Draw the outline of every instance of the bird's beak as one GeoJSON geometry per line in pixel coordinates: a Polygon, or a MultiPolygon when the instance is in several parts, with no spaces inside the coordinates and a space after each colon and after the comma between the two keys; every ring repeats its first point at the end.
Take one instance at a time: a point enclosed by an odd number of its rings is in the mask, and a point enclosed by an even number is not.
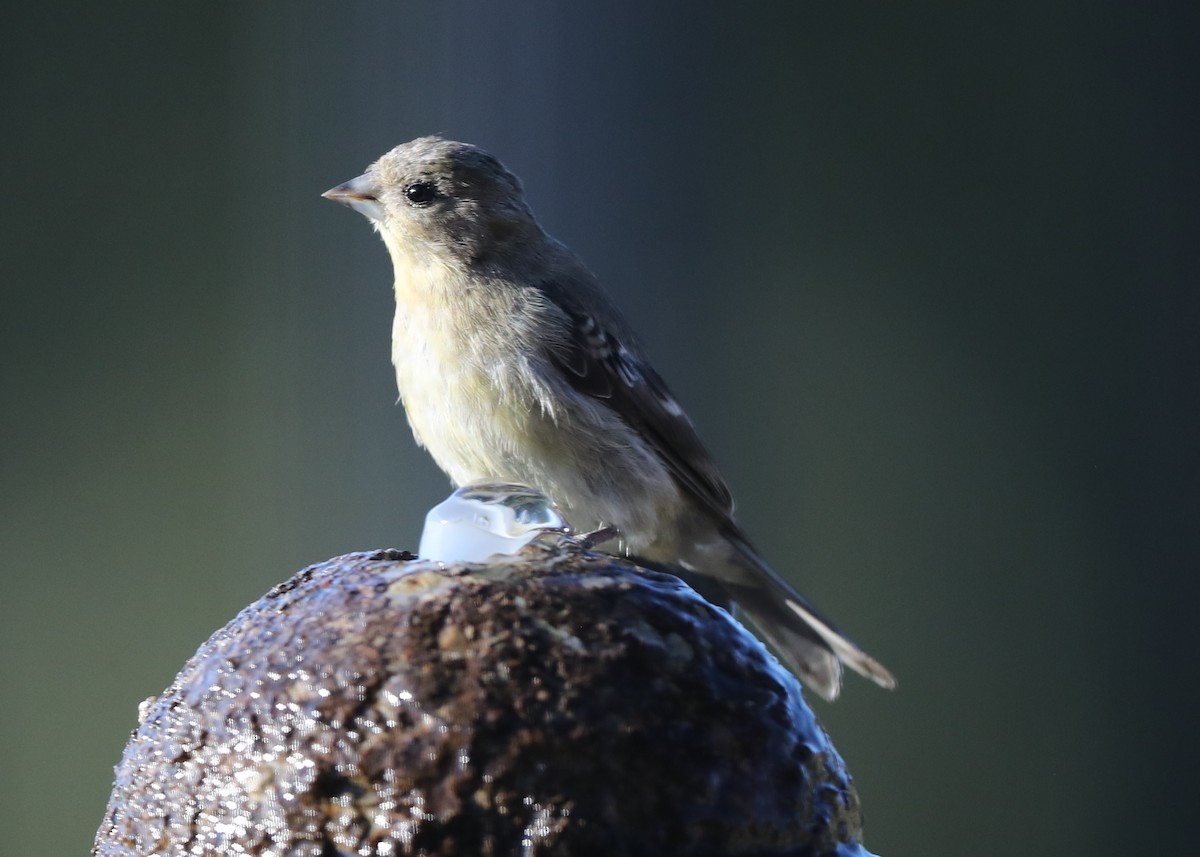
{"type": "Polygon", "coordinates": [[[344,204],[358,211],[371,220],[383,221],[383,208],[378,199],[379,190],[376,182],[370,175],[365,174],[325,191],[322,196],[332,201],[344,204]]]}

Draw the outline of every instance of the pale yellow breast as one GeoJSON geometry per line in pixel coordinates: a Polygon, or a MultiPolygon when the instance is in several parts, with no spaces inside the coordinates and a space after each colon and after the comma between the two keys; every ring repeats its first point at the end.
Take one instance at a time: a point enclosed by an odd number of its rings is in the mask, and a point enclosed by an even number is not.
{"type": "Polygon", "coordinates": [[[602,404],[583,397],[544,374],[545,367],[530,363],[530,340],[537,330],[489,289],[441,280],[454,272],[413,266],[397,267],[397,309],[393,325],[392,355],[399,390],[413,434],[456,485],[491,478],[528,484],[546,492],[568,512],[577,526],[588,527],[601,522],[618,525],[633,544],[649,541],[661,518],[680,505],[676,488],[660,461],[626,424],[602,404]]]}

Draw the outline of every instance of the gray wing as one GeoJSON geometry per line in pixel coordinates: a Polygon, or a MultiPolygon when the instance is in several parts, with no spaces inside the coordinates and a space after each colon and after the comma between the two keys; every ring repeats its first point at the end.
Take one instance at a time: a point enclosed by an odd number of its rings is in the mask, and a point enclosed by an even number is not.
{"type": "Polygon", "coordinates": [[[561,338],[548,346],[549,357],[576,390],[608,405],[653,448],[680,486],[722,523],[731,523],[733,506],[731,494],[687,415],[678,404],[661,378],[647,362],[638,356],[593,317],[579,309],[562,290],[551,287],[554,303],[564,314],[569,327],[561,338]]]}
{"type": "MultiPolygon", "coordinates": [[[[700,578],[706,598],[727,605],[732,598],[781,653],[792,669],[827,699],[836,697],[840,683],[839,660],[885,687],[895,687],[895,678],[831,623],[763,561],[733,521],[731,496],[695,429],[658,374],[622,342],[612,328],[620,324],[606,326],[579,308],[578,303],[553,284],[548,284],[548,296],[565,318],[567,327],[545,348],[552,362],[578,391],[605,403],[649,443],[683,489],[713,515],[730,546],[726,561],[743,572],[744,578],[738,581],[717,573],[715,590],[700,578]]],[[[713,574],[712,570],[700,569],[700,575],[713,574]]]]}

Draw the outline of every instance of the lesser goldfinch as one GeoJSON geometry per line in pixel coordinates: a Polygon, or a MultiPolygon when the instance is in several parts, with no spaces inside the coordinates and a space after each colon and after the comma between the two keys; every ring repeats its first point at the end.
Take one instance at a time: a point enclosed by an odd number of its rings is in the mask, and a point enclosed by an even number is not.
{"type": "Polygon", "coordinates": [[[777,651],[783,662],[822,697],[834,699],[840,688],[841,662],[888,689],[896,683],[889,672],[837,629],[765,563],[734,521],[731,494],[686,414],[647,360],[623,317],[579,258],[544,231],[524,199],[521,182],[494,157],[473,145],[424,136],[389,151],[358,177],[323,194],[366,215],[385,243],[394,265],[396,306],[391,349],[400,393],[414,436],[458,486],[489,478],[531,485],[549,495],[576,525],[615,526],[629,554],[699,575],[711,600],[734,606],[777,651]]]}

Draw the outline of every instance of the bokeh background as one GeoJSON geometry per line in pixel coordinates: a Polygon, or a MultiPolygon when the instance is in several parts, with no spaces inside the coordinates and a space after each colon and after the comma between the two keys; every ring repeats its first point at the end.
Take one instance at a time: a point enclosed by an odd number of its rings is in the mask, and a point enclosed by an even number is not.
{"type": "Polygon", "coordinates": [[[814,703],[856,777],[867,812],[867,845],[883,854],[1184,854],[1195,848],[1198,549],[1198,107],[1196,4],[1050,1],[1036,4],[366,3],[5,4],[0,11],[0,760],[0,825],[4,854],[85,854],[140,700],[163,689],[196,646],[246,604],[303,565],[354,549],[415,546],[424,511],[447,492],[443,477],[411,441],[389,367],[390,263],[363,218],[318,197],[397,143],[433,131],[485,145],[518,173],[548,228],[582,254],[623,304],[723,466],[746,526],[769,558],[896,672],[901,687],[889,695],[852,676],[838,704],[814,703]]]}

